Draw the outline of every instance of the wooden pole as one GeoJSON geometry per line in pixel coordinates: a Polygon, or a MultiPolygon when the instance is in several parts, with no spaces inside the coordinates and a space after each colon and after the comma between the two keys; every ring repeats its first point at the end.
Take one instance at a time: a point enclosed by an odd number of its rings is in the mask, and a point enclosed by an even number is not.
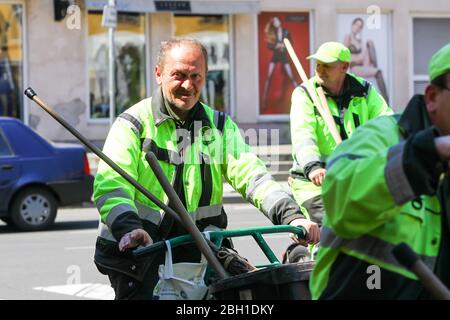
{"type": "Polygon", "coordinates": [[[317,94],[309,81],[307,76],[288,38],[284,38],[284,43],[289,54],[302,80],[306,87],[307,91],[312,99],[315,106],[324,120],[332,135],[336,143],[339,144],[343,141],[342,140],[330,111],[322,88],[320,86],[317,90],[317,94]]]}

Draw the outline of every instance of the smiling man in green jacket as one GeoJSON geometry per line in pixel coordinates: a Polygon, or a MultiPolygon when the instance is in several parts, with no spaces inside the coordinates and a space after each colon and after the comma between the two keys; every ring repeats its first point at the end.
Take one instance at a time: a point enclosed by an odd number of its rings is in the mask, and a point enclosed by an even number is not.
{"type": "MultiPolygon", "coordinates": [[[[161,46],[155,73],[159,86],[153,96],[138,103],[119,115],[112,127],[105,142],[104,151],[108,156],[163,202],[169,202],[166,195],[145,159],[146,153],[150,151],[155,154],[164,172],[176,191],[187,210],[201,231],[207,228],[227,228],[227,217],[223,209],[223,181],[228,181],[240,194],[261,211],[275,224],[287,224],[304,227],[307,232],[306,243],[316,243],[319,239],[319,229],[317,225],[305,219],[295,201],[267,171],[265,164],[250,151],[250,147],[245,143],[236,124],[226,114],[216,111],[198,100],[205,83],[207,68],[207,55],[205,47],[195,40],[178,39],[164,42],[161,46]]],[[[138,261],[133,258],[130,250],[136,247],[187,233],[185,229],[163,212],[153,203],[104,163],[100,162],[94,185],[94,198],[101,217],[95,255],[95,263],[101,272],[108,275],[118,299],[151,299],[153,289],[158,279],[158,265],[164,263],[164,253],[159,253],[152,257],[138,261]]],[[[201,253],[193,245],[176,247],[173,252],[174,262],[199,262],[201,253]]]]}

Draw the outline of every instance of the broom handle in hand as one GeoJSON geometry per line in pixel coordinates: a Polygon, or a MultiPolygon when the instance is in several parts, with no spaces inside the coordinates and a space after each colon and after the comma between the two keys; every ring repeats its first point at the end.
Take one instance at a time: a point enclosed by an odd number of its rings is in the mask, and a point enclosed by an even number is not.
{"type": "Polygon", "coordinates": [[[321,87],[319,87],[316,95],[316,91],[308,80],[308,78],[290,42],[288,38],[284,38],[284,43],[289,54],[309,94],[312,99],[314,104],[328,127],[336,143],[339,144],[343,141],[341,138],[327,104],[325,96],[321,87]],[[318,99],[317,94],[318,94],[320,99],[318,99]]]}
{"type": "Polygon", "coordinates": [[[317,89],[317,93],[321,102],[322,107],[324,110],[324,115],[329,119],[325,120],[336,143],[339,144],[343,141],[340,135],[337,130],[335,122],[331,113],[328,106],[327,100],[326,98],[322,87],[318,87],[317,89]]]}

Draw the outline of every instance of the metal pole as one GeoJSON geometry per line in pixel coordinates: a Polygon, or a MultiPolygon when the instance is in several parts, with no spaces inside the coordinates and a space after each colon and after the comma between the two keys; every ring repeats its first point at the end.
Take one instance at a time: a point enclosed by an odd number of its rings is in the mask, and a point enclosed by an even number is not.
{"type": "MultiPolygon", "coordinates": [[[[115,115],[115,50],[114,31],[114,27],[110,26],[109,29],[109,122],[111,127],[114,121],[115,115]]],[[[115,9],[115,0],[109,0],[108,4],[115,9]]]]}
{"type": "Polygon", "coordinates": [[[71,133],[87,147],[131,184],[138,190],[159,207],[171,215],[174,219],[180,223],[183,223],[179,216],[175,211],[165,204],[152,194],[139,183],[125,171],[102,152],[98,147],[93,144],[83,136],[74,128],[56,113],[39,98],[36,94],[33,89],[29,87],[25,90],[24,94],[38,105],[58,122],[71,133]]]}
{"type": "Polygon", "coordinates": [[[205,239],[190,216],[173,187],[164,173],[156,157],[153,152],[148,152],[146,155],[146,159],[162,187],[169,199],[175,210],[179,215],[180,219],[183,221],[183,225],[191,235],[200,250],[221,279],[227,278],[227,274],[224,268],[207,243],[205,239]]]}

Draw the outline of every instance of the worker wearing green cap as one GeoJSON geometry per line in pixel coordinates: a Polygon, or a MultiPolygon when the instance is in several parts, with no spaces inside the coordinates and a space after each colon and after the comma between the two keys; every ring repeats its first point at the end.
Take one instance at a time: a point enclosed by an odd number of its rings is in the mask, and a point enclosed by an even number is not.
{"type": "MultiPolygon", "coordinates": [[[[290,171],[289,183],[298,204],[302,206],[305,214],[314,222],[321,223],[324,213],[321,195],[321,186],[326,174],[325,164],[329,155],[333,152],[337,145],[328,126],[315,107],[309,93],[306,90],[305,83],[296,88],[292,95],[291,116],[291,130],[293,165],[290,171]]],[[[342,44],[337,42],[326,42],[320,46],[316,53],[307,58],[316,60],[315,76],[309,80],[314,88],[321,86],[324,90],[328,106],[342,140],[347,139],[358,126],[376,117],[394,113],[383,98],[371,84],[363,79],[347,72],[351,56],[350,50],[342,44]]]]}
{"type": "Polygon", "coordinates": [[[321,243],[315,268],[310,279],[310,289],[314,299],[425,299],[430,297],[414,273],[400,264],[392,254],[392,249],[401,242],[406,243],[438,277],[446,286],[450,288],[450,180],[448,171],[450,158],[450,42],[432,56],[429,66],[430,81],[423,95],[415,95],[408,104],[402,115],[396,115],[380,117],[362,126],[347,140],[342,143],[328,160],[326,178],[323,185],[323,199],[326,211],[321,232],[321,243]]]}

